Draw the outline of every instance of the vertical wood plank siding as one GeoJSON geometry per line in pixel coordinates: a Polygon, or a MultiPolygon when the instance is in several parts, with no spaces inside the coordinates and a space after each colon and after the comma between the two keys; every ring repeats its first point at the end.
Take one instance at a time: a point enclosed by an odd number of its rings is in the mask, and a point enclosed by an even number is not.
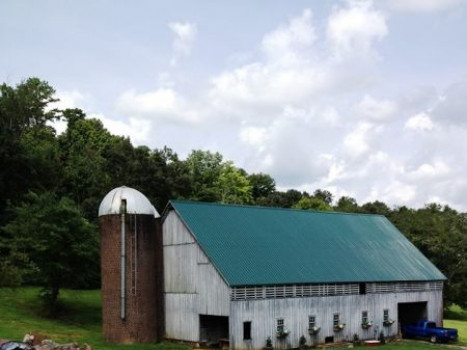
{"type": "Polygon", "coordinates": [[[358,334],[361,339],[370,339],[375,337],[375,330],[379,332],[381,328],[387,336],[396,335],[398,331],[398,303],[427,301],[427,318],[440,324],[442,321],[442,290],[421,292],[334,296],[253,300],[231,301],[230,329],[231,333],[230,344],[233,349],[259,349],[265,346],[266,338],[270,336],[274,347],[284,349],[298,346],[300,336],[305,335],[308,344],[315,342],[323,343],[326,336],[334,336],[334,341],[345,340],[352,340],[354,334],[358,334]],[[276,319],[284,319],[285,327],[290,334],[284,339],[276,339],[276,319]],[[308,331],[308,316],[316,316],[316,325],[322,328],[317,336],[309,336],[308,331]],[[374,326],[367,330],[361,329],[361,315],[362,311],[367,311],[369,320],[373,321],[374,326]],[[341,332],[333,332],[333,316],[337,312],[341,323],[345,323],[346,327],[341,332]],[[243,324],[246,320],[251,322],[251,340],[243,341],[243,324]],[[389,318],[396,321],[391,327],[383,327],[383,309],[389,309],[389,318]]]}
{"type": "Polygon", "coordinates": [[[230,289],[195,241],[191,234],[175,212],[171,211],[165,219],[163,227],[164,270],[165,312],[165,326],[166,332],[165,337],[169,339],[177,339],[195,342],[199,341],[199,315],[229,316],[230,306],[230,289]]]}

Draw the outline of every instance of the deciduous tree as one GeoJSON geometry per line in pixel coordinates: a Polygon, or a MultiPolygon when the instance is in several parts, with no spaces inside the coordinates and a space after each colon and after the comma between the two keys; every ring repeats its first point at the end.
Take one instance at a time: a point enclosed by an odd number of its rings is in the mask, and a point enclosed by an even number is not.
{"type": "Polygon", "coordinates": [[[99,263],[98,252],[98,241],[95,227],[83,218],[79,209],[72,200],[65,197],[57,198],[53,193],[47,192],[40,194],[30,192],[21,204],[12,208],[13,218],[3,229],[8,235],[10,248],[12,253],[21,252],[27,255],[27,259],[33,268],[32,281],[37,283],[43,287],[43,299],[49,312],[55,313],[60,288],[86,284],[87,279],[95,278],[96,267],[99,263]]]}

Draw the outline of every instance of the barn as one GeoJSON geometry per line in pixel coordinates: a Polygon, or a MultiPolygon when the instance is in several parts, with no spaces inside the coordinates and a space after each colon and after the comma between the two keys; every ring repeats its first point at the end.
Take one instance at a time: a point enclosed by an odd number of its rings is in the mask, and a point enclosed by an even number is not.
{"type": "MultiPolygon", "coordinates": [[[[265,347],[268,337],[273,348],[287,348],[298,347],[300,337],[305,336],[307,344],[330,343],[353,339],[356,333],[360,339],[372,339],[382,331],[387,336],[397,335],[401,323],[427,318],[441,325],[443,308],[442,298],[444,275],[383,216],[375,215],[322,212],[170,200],[160,218],[154,218],[155,236],[161,232],[162,238],[151,239],[150,251],[156,250],[161,257],[152,258],[155,276],[160,270],[163,275],[155,278],[158,288],[147,289],[146,296],[135,295],[135,307],[143,314],[141,305],[154,305],[158,308],[154,320],[164,338],[209,345],[217,344],[226,345],[233,349],[260,349],[265,347]],[[145,302],[163,297],[163,302],[145,302]]],[[[126,317],[118,317],[118,301],[107,301],[119,297],[118,291],[111,298],[109,290],[119,289],[116,277],[112,289],[103,287],[104,311],[116,308],[114,324],[109,329],[120,329],[113,341],[119,341],[125,327],[139,321],[131,320],[131,295],[129,297],[126,317]]],[[[108,254],[114,250],[118,261],[118,247],[132,237],[119,240],[117,233],[114,239],[106,239],[114,248],[101,245],[101,254],[107,254],[105,261],[116,260],[108,254]]],[[[116,228],[140,221],[130,215],[122,215],[120,209],[108,215],[115,215],[116,228]]],[[[148,264],[138,269],[138,260],[121,263],[127,266],[126,270],[149,272],[148,264]]],[[[145,243],[138,238],[134,246],[136,259],[143,259],[145,243]]],[[[143,281],[147,277],[130,275],[122,283],[131,288],[131,280],[143,281]]],[[[136,342],[144,338],[133,337],[136,327],[124,339],[136,342]]],[[[145,236],[134,227],[132,234],[138,237],[145,236]]],[[[137,194],[127,191],[127,197],[138,197],[141,193],[137,194]]],[[[106,232],[102,227],[109,219],[101,218],[101,231],[106,232]]],[[[144,213],[155,211],[152,206],[144,213]]],[[[119,271],[114,265],[111,271],[119,271]]]]}
{"type": "Polygon", "coordinates": [[[349,340],[356,334],[362,339],[374,338],[382,329],[386,336],[397,335],[399,323],[426,318],[442,323],[442,292],[444,275],[413,246],[384,216],[336,213],[190,202],[171,201],[163,215],[163,234],[165,301],[165,333],[167,338],[210,343],[228,342],[232,349],[259,349],[264,347],[268,336],[275,348],[297,347],[301,336],[305,336],[308,344],[349,340]]]}

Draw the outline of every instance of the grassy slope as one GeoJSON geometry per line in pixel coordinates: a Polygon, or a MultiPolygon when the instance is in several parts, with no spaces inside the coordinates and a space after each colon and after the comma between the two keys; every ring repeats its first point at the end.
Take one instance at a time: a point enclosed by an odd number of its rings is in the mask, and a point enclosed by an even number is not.
{"type": "Polygon", "coordinates": [[[464,310],[460,307],[456,305],[451,306],[446,314],[446,319],[443,326],[450,328],[457,328],[459,336],[459,343],[467,345],[467,310],[464,310]]]}
{"type": "Polygon", "coordinates": [[[101,333],[101,322],[100,291],[73,291],[67,290],[61,291],[60,298],[64,306],[64,310],[59,318],[54,320],[40,317],[39,302],[37,298],[38,288],[0,289],[0,338],[7,339],[21,340],[28,331],[56,341],[65,343],[70,342],[87,343],[94,349],[111,350],[147,350],[151,349],[156,350],[187,350],[187,347],[175,344],[139,345],[115,345],[104,342],[101,333]]]}
{"type": "MultiPolygon", "coordinates": [[[[0,338],[20,340],[28,332],[39,334],[59,342],[70,342],[87,343],[97,350],[179,350],[188,350],[184,345],[173,344],[141,345],[118,345],[108,344],[103,341],[101,334],[101,324],[100,291],[70,291],[66,290],[61,292],[61,297],[64,307],[64,311],[57,321],[40,317],[39,303],[37,299],[38,288],[0,289],[0,338]]],[[[428,350],[434,350],[434,345],[423,342],[406,341],[385,345],[384,350],[407,350],[411,349],[428,350]]],[[[459,321],[446,321],[446,326],[454,326],[454,323],[459,322],[456,326],[465,341],[467,334],[467,322],[459,321]]],[[[447,349],[441,345],[435,348],[447,349]]]]}
{"type": "Polygon", "coordinates": [[[444,327],[451,328],[456,328],[458,331],[459,339],[459,343],[462,344],[467,345],[467,323],[466,321],[456,320],[445,320],[444,323],[444,327]]]}

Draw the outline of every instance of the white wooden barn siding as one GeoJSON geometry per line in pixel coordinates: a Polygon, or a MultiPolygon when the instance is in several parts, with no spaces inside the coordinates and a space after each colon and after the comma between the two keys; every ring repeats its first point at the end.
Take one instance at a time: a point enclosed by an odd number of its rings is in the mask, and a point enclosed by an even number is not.
{"type": "Polygon", "coordinates": [[[200,334],[199,315],[229,316],[230,306],[230,289],[195,241],[191,234],[175,212],[171,211],[165,219],[163,226],[165,305],[165,318],[166,338],[197,342],[200,334]]]}
{"type": "Polygon", "coordinates": [[[312,344],[313,340],[323,343],[326,336],[334,336],[334,341],[345,340],[352,340],[355,333],[359,335],[360,339],[368,339],[373,338],[375,329],[383,329],[386,335],[396,335],[398,330],[398,303],[405,302],[418,302],[427,301],[427,318],[440,324],[442,321],[442,290],[434,291],[402,293],[394,293],[298,298],[270,299],[237,301],[231,301],[230,330],[230,346],[235,349],[259,349],[265,347],[266,339],[270,335],[274,348],[285,348],[298,347],[299,337],[304,334],[307,339],[307,344],[312,344]],[[276,339],[276,321],[281,318],[285,320],[285,328],[289,330],[289,334],[284,340],[276,339]],[[308,317],[312,315],[316,316],[316,325],[321,327],[319,334],[313,338],[308,333],[308,317]],[[361,326],[361,311],[368,311],[368,317],[375,325],[368,330],[363,330],[361,326]],[[339,332],[333,332],[333,316],[336,312],[340,314],[340,323],[346,323],[345,329],[339,332]],[[252,322],[251,331],[252,340],[243,340],[243,324],[246,320],[252,322]],[[397,321],[390,327],[382,327],[384,309],[389,309],[389,318],[397,321]]]}

